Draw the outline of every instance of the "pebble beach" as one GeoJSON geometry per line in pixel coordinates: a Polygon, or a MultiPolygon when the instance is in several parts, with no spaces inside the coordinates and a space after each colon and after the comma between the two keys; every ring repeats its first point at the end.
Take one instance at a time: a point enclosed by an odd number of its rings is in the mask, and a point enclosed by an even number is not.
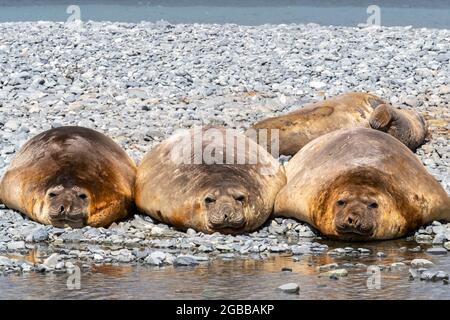
{"type": "MultiPolygon", "coordinates": [[[[244,26],[237,25],[173,24],[161,21],[157,23],[143,22],[139,24],[87,22],[77,25],[53,22],[0,23],[0,176],[5,172],[14,155],[27,140],[45,130],[64,125],[80,125],[101,131],[119,143],[138,164],[147,151],[179,129],[211,124],[244,130],[257,120],[294,110],[305,104],[348,91],[371,92],[402,108],[412,108],[423,114],[428,121],[430,136],[417,153],[424,165],[450,194],[450,30],[403,27],[335,27],[312,24],[244,26]]],[[[351,256],[357,265],[359,256],[384,254],[366,249],[360,244],[355,247],[330,248],[308,225],[289,219],[270,219],[263,228],[253,233],[235,236],[207,235],[190,230],[182,232],[138,214],[109,228],[60,229],[36,223],[13,211],[0,206],[0,273],[52,272],[71,273],[77,264],[88,270],[91,264],[141,264],[159,268],[166,266],[192,266],[208,263],[217,258],[233,259],[238,258],[261,259],[276,254],[290,255],[294,261],[305,255],[351,256]],[[35,261],[22,258],[33,251],[40,253],[35,261]]],[[[445,256],[450,248],[450,224],[436,222],[422,228],[408,238],[418,255],[445,256]]],[[[448,273],[413,260],[396,262],[407,266],[404,276],[448,283],[448,273]]],[[[340,277],[347,268],[338,265],[322,268],[331,277],[340,277]]],[[[396,268],[389,263],[386,268],[396,268]]]]}

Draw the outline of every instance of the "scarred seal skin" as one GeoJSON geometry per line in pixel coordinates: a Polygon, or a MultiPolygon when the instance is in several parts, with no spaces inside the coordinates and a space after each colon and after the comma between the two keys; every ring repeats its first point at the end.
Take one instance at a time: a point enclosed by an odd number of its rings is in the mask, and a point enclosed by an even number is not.
{"type": "Polygon", "coordinates": [[[244,135],[234,130],[216,127],[201,127],[179,132],[149,151],[138,168],[136,183],[136,202],[138,209],[154,218],[183,230],[190,228],[207,233],[219,232],[227,234],[236,234],[252,231],[262,225],[273,211],[274,201],[277,193],[286,182],[284,170],[277,161],[261,147],[244,135]]]}
{"type": "Polygon", "coordinates": [[[7,207],[22,212],[34,220],[44,224],[49,224],[59,227],[69,226],[75,228],[86,226],[104,227],[127,216],[134,208],[134,186],[136,174],[136,167],[133,161],[119,145],[101,133],[87,128],[72,126],[65,126],[52,129],[41,133],[34,137],[25,144],[17,154],[4,176],[0,185],[0,199],[7,207]]]}
{"type": "Polygon", "coordinates": [[[308,144],[291,159],[286,168],[287,184],[277,196],[274,209],[275,215],[295,218],[308,223],[330,238],[349,241],[361,241],[391,239],[401,237],[423,225],[435,220],[450,220],[450,198],[438,181],[429,173],[410,149],[388,134],[368,128],[355,128],[338,130],[318,138],[308,144]]]}
{"type": "Polygon", "coordinates": [[[335,96],[319,102],[308,104],[297,110],[277,117],[268,118],[256,123],[247,131],[247,135],[271,152],[274,145],[279,145],[279,153],[285,155],[294,155],[309,142],[320,136],[340,129],[362,127],[369,127],[389,133],[407,146],[413,151],[424,142],[427,134],[427,126],[423,117],[415,111],[395,109],[382,99],[370,93],[356,92],[350,92],[335,96]],[[268,132],[265,134],[254,134],[254,130],[268,132]]]}

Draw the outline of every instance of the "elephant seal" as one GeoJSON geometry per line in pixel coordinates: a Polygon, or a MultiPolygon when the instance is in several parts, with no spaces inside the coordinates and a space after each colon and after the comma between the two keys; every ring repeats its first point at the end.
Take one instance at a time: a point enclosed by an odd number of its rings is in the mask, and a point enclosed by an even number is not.
{"type": "Polygon", "coordinates": [[[135,193],[137,209],[154,218],[183,230],[190,228],[206,233],[218,232],[228,234],[237,234],[254,230],[264,223],[273,211],[273,205],[277,193],[286,182],[284,168],[260,146],[243,134],[231,129],[216,127],[198,127],[176,133],[147,153],[138,168],[135,193]]]}
{"type": "Polygon", "coordinates": [[[330,238],[352,241],[362,241],[388,239],[401,237],[422,225],[435,220],[450,220],[450,198],[444,189],[425,168],[413,152],[393,137],[383,132],[367,128],[341,129],[320,137],[309,143],[292,158],[286,167],[287,185],[281,190],[276,199],[274,211],[275,215],[295,218],[308,223],[330,238]]]}
{"type": "Polygon", "coordinates": [[[113,140],[98,132],[87,128],[72,126],[53,128],[34,137],[25,144],[18,153],[5,174],[0,185],[0,199],[7,207],[20,211],[32,219],[44,224],[49,224],[59,227],[69,226],[75,228],[86,226],[104,227],[119,219],[126,217],[133,210],[134,202],[134,188],[136,169],[135,164],[121,148],[113,140]]]}
{"type": "Polygon", "coordinates": [[[359,92],[350,92],[335,96],[325,100],[307,105],[298,110],[276,117],[263,120],[255,124],[247,131],[247,135],[256,141],[275,155],[273,149],[278,150],[281,155],[295,155],[302,147],[315,138],[339,129],[361,127],[369,127],[386,132],[392,135],[414,151],[424,142],[427,133],[426,124],[424,118],[416,112],[408,110],[394,109],[380,98],[372,94],[359,92]]]}
{"type": "Polygon", "coordinates": [[[427,135],[428,131],[426,122],[423,116],[416,112],[417,111],[402,109],[396,109],[387,104],[382,104],[377,106],[370,116],[369,121],[371,128],[385,132],[395,137],[413,151],[423,144],[427,135]]]}

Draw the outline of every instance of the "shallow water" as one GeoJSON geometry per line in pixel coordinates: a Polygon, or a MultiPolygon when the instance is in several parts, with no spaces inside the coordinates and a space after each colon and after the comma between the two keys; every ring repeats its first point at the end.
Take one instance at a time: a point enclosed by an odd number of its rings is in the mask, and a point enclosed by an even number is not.
{"type": "MultiPolygon", "coordinates": [[[[372,250],[369,256],[335,258],[325,254],[314,256],[303,256],[296,262],[289,256],[275,255],[265,260],[244,259],[228,260],[217,258],[211,262],[194,267],[172,267],[158,268],[139,265],[93,265],[90,270],[81,273],[81,290],[68,290],[67,285],[68,274],[41,274],[33,273],[21,275],[8,275],[0,276],[0,299],[7,299],[434,299],[450,299],[450,286],[439,282],[410,281],[408,277],[408,268],[381,272],[380,289],[368,289],[367,282],[369,276],[366,268],[348,268],[349,273],[348,277],[335,280],[318,276],[317,266],[335,262],[340,264],[348,262],[368,265],[389,265],[394,262],[402,261],[407,262],[415,258],[425,258],[435,262],[434,270],[440,270],[450,273],[450,256],[431,256],[423,252],[418,253],[399,251],[401,247],[415,248],[418,243],[400,240],[376,243],[362,244],[327,243],[331,248],[349,246],[355,248],[362,247],[372,250]],[[290,295],[279,292],[276,287],[289,282],[297,282],[301,287],[300,295],[290,295]],[[375,257],[378,251],[386,252],[386,257],[382,258],[375,257]],[[292,272],[280,271],[284,267],[292,268],[292,272]]],[[[422,244],[423,250],[428,247],[422,244]]]]}
{"type": "MultiPolygon", "coordinates": [[[[324,25],[356,26],[361,23],[366,23],[371,13],[367,13],[368,6],[374,4],[379,5],[380,9],[381,25],[386,26],[406,26],[438,28],[450,28],[450,2],[441,0],[412,0],[407,2],[380,0],[365,1],[345,0],[338,1],[328,0],[313,1],[309,0],[272,1],[268,0],[247,0],[239,1],[209,0],[133,1],[103,1],[77,1],[81,11],[81,20],[133,22],[166,20],[172,23],[234,23],[244,25],[252,25],[290,23],[318,23],[324,25]]],[[[39,20],[66,21],[70,14],[66,13],[66,9],[74,1],[57,1],[47,0],[43,1],[27,0],[18,1],[0,0],[0,22],[17,21],[35,21],[39,20]]]]}

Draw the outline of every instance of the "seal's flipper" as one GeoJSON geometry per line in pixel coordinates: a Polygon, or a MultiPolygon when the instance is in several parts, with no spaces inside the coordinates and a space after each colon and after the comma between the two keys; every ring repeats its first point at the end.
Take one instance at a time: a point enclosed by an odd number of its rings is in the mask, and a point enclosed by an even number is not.
{"type": "Polygon", "coordinates": [[[386,104],[382,104],[377,107],[374,110],[370,117],[369,121],[371,128],[382,131],[387,131],[394,118],[393,116],[395,111],[392,107],[386,104]]]}

